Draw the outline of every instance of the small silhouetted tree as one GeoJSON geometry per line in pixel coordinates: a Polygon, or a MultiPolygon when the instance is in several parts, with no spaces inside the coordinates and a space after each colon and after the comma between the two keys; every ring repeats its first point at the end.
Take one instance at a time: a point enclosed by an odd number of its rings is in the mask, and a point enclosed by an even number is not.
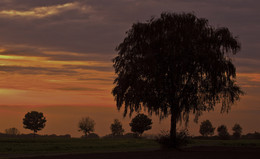
{"type": "Polygon", "coordinates": [[[217,128],[218,134],[218,136],[222,139],[228,139],[230,135],[229,134],[226,126],[224,125],[222,125],[217,128]]]}
{"type": "Polygon", "coordinates": [[[33,131],[34,137],[37,132],[41,130],[45,127],[46,119],[45,117],[44,117],[42,112],[33,111],[26,113],[24,118],[23,121],[24,127],[25,129],[29,129],[33,131]]]}
{"type": "Polygon", "coordinates": [[[16,128],[12,127],[14,128],[5,129],[5,134],[10,135],[19,135],[20,133],[20,131],[16,128]]]}
{"type": "Polygon", "coordinates": [[[241,137],[242,132],[242,128],[239,124],[235,124],[233,128],[232,127],[233,133],[233,137],[237,139],[241,137]]]}
{"type": "Polygon", "coordinates": [[[124,131],[123,126],[122,128],[122,124],[117,118],[116,120],[115,118],[114,123],[111,124],[110,128],[113,136],[119,136],[123,135],[124,131]]]}
{"type": "Polygon", "coordinates": [[[79,130],[77,131],[83,131],[84,135],[87,136],[92,132],[94,132],[94,128],[95,124],[94,120],[89,117],[85,117],[83,118],[79,121],[78,126],[79,130]]]}
{"type": "Polygon", "coordinates": [[[213,128],[212,123],[208,120],[204,120],[206,121],[201,122],[200,129],[199,131],[202,136],[210,136],[208,135],[212,136],[214,133],[215,128],[213,128]]]}
{"type": "Polygon", "coordinates": [[[126,32],[126,36],[122,43],[116,48],[118,55],[113,59],[115,72],[117,76],[114,82],[115,86],[112,91],[119,110],[123,106],[125,107],[124,116],[129,112],[130,116],[134,111],[138,112],[144,106],[149,112],[160,116],[160,118],[171,116],[170,137],[171,142],[174,144],[176,140],[176,123],[184,120],[186,124],[189,120],[189,113],[195,114],[195,122],[203,111],[207,111],[214,110],[215,104],[222,103],[221,113],[228,112],[233,104],[236,102],[243,93],[236,82],[236,69],[232,62],[232,54],[236,54],[240,49],[240,44],[235,36],[225,27],[218,28],[210,25],[207,19],[199,18],[191,13],[183,13],[179,14],[173,13],[162,13],[159,18],[153,18],[143,23],[138,22],[133,24],[131,29],[126,32]]]}
{"type": "Polygon", "coordinates": [[[131,131],[137,134],[137,136],[141,136],[143,133],[143,132],[148,130],[152,128],[151,126],[152,124],[152,120],[150,118],[149,119],[147,115],[143,114],[139,114],[135,117],[134,117],[129,125],[131,126],[131,131]]]}

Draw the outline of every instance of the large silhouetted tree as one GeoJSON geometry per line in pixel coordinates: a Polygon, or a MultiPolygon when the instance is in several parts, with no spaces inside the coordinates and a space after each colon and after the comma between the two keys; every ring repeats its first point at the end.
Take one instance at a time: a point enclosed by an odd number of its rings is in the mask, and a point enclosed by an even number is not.
{"type": "Polygon", "coordinates": [[[213,110],[216,104],[222,103],[222,107],[221,112],[227,112],[232,104],[239,99],[239,95],[244,94],[236,83],[236,70],[231,58],[231,54],[236,54],[240,49],[240,45],[236,37],[233,36],[229,29],[224,27],[216,28],[209,25],[207,19],[197,18],[194,14],[188,13],[177,14],[175,13],[162,13],[160,18],[152,18],[146,22],[133,24],[131,29],[127,32],[124,40],[116,49],[118,55],[113,59],[115,72],[118,75],[114,82],[115,86],[112,92],[117,103],[118,110],[124,105],[125,109],[124,116],[130,111],[130,116],[133,111],[138,111],[144,106],[150,113],[154,113],[163,117],[171,116],[171,123],[170,136],[173,143],[176,138],[176,123],[183,120],[187,123],[189,119],[189,113],[195,114],[195,120],[205,111],[213,110]]]}
{"type": "Polygon", "coordinates": [[[34,137],[37,132],[41,130],[45,127],[46,119],[45,117],[44,117],[42,112],[33,111],[26,113],[24,118],[23,121],[24,127],[25,129],[29,129],[33,131],[34,133],[34,137]]]}

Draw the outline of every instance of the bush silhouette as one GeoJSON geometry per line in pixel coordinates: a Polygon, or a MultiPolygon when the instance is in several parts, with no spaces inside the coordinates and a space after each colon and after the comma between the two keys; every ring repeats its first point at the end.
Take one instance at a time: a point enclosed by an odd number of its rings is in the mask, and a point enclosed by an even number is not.
{"type": "Polygon", "coordinates": [[[19,135],[20,133],[20,131],[16,128],[12,127],[14,128],[5,129],[5,134],[10,135],[19,135]]]}

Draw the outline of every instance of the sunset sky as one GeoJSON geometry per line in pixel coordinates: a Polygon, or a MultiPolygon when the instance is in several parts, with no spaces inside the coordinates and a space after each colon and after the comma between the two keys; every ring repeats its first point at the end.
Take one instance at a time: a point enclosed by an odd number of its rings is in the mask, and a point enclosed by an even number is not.
{"type": "MultiPolygon", "coordinates": [[[[116,56],[115,47],[123,40],[126,31],[130,29],[132,24],[136,22],[143,22],[153,16],[158,17],[161,12],[193,12],[199,17],[208,18],[210,24],[217,27],[227,26],[234,35],[238,37],[243,49],[234,57],[233,61],[237,68],[237,79],[238,83],[246,93],[228,114],[221,115],[218,108],[212,113],[206,113],[199,121],[210,119],[215,127],[225,123],[231,132],[231,127],[236,123],[240,123],[245,133],[260,131],[260,53],[260,1],[256,0],[162,0],[0,0],[0,7],[0,128],[1,133],[7,128],[16,127],[23,133],[31,132],[22,128],[22,119],[25,113],[34,110],[42,111],[47,118],[46,128],[40,134],[69,134],[79,137],[81,133],[77,132],[77,122],[81,117],[89,116],[96,121],[96,133],[104,135],[109,133],[109,127],[115,117],[124,122],[124,128],[129,132],[129,117],[123,119],[122,112],[117,111],[111,92],[115,76],[113,68],[112,58],[116,56]]],[[[169,121],[165,120],[160,123],[157,117],[153,115],[154,127],[149,133],[156,133],[162,129],[169,130],[169,121]]],[[[189,127],[192,134],[198,135],[198,124],[193,124],[192,119],[189,127]]]]}

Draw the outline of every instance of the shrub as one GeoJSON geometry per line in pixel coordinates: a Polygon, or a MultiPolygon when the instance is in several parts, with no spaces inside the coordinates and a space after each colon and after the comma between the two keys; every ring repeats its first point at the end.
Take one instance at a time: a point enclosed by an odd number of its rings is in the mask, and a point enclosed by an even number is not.
{"type": "Polygon", "coordinates": [[[93,139],[95,139],[100,138],[98,134],[94,133],[90,133],[87,135],[83,135],[82,138],[93,139]]]}
{"type": "Polygon", "coordinates": [[[174,143],[170,140],[170,135],[169,131],[161,131],[161,135],[160,133],[156,138],[156,141],[164,148],[169,148],[173,147],[177,148],[179,147],[186,146],[189,142],[190,144],[190,139],[189,134],[187,129],[183,129],[178,132],[177,131],[176,140],[174,143]]]}

